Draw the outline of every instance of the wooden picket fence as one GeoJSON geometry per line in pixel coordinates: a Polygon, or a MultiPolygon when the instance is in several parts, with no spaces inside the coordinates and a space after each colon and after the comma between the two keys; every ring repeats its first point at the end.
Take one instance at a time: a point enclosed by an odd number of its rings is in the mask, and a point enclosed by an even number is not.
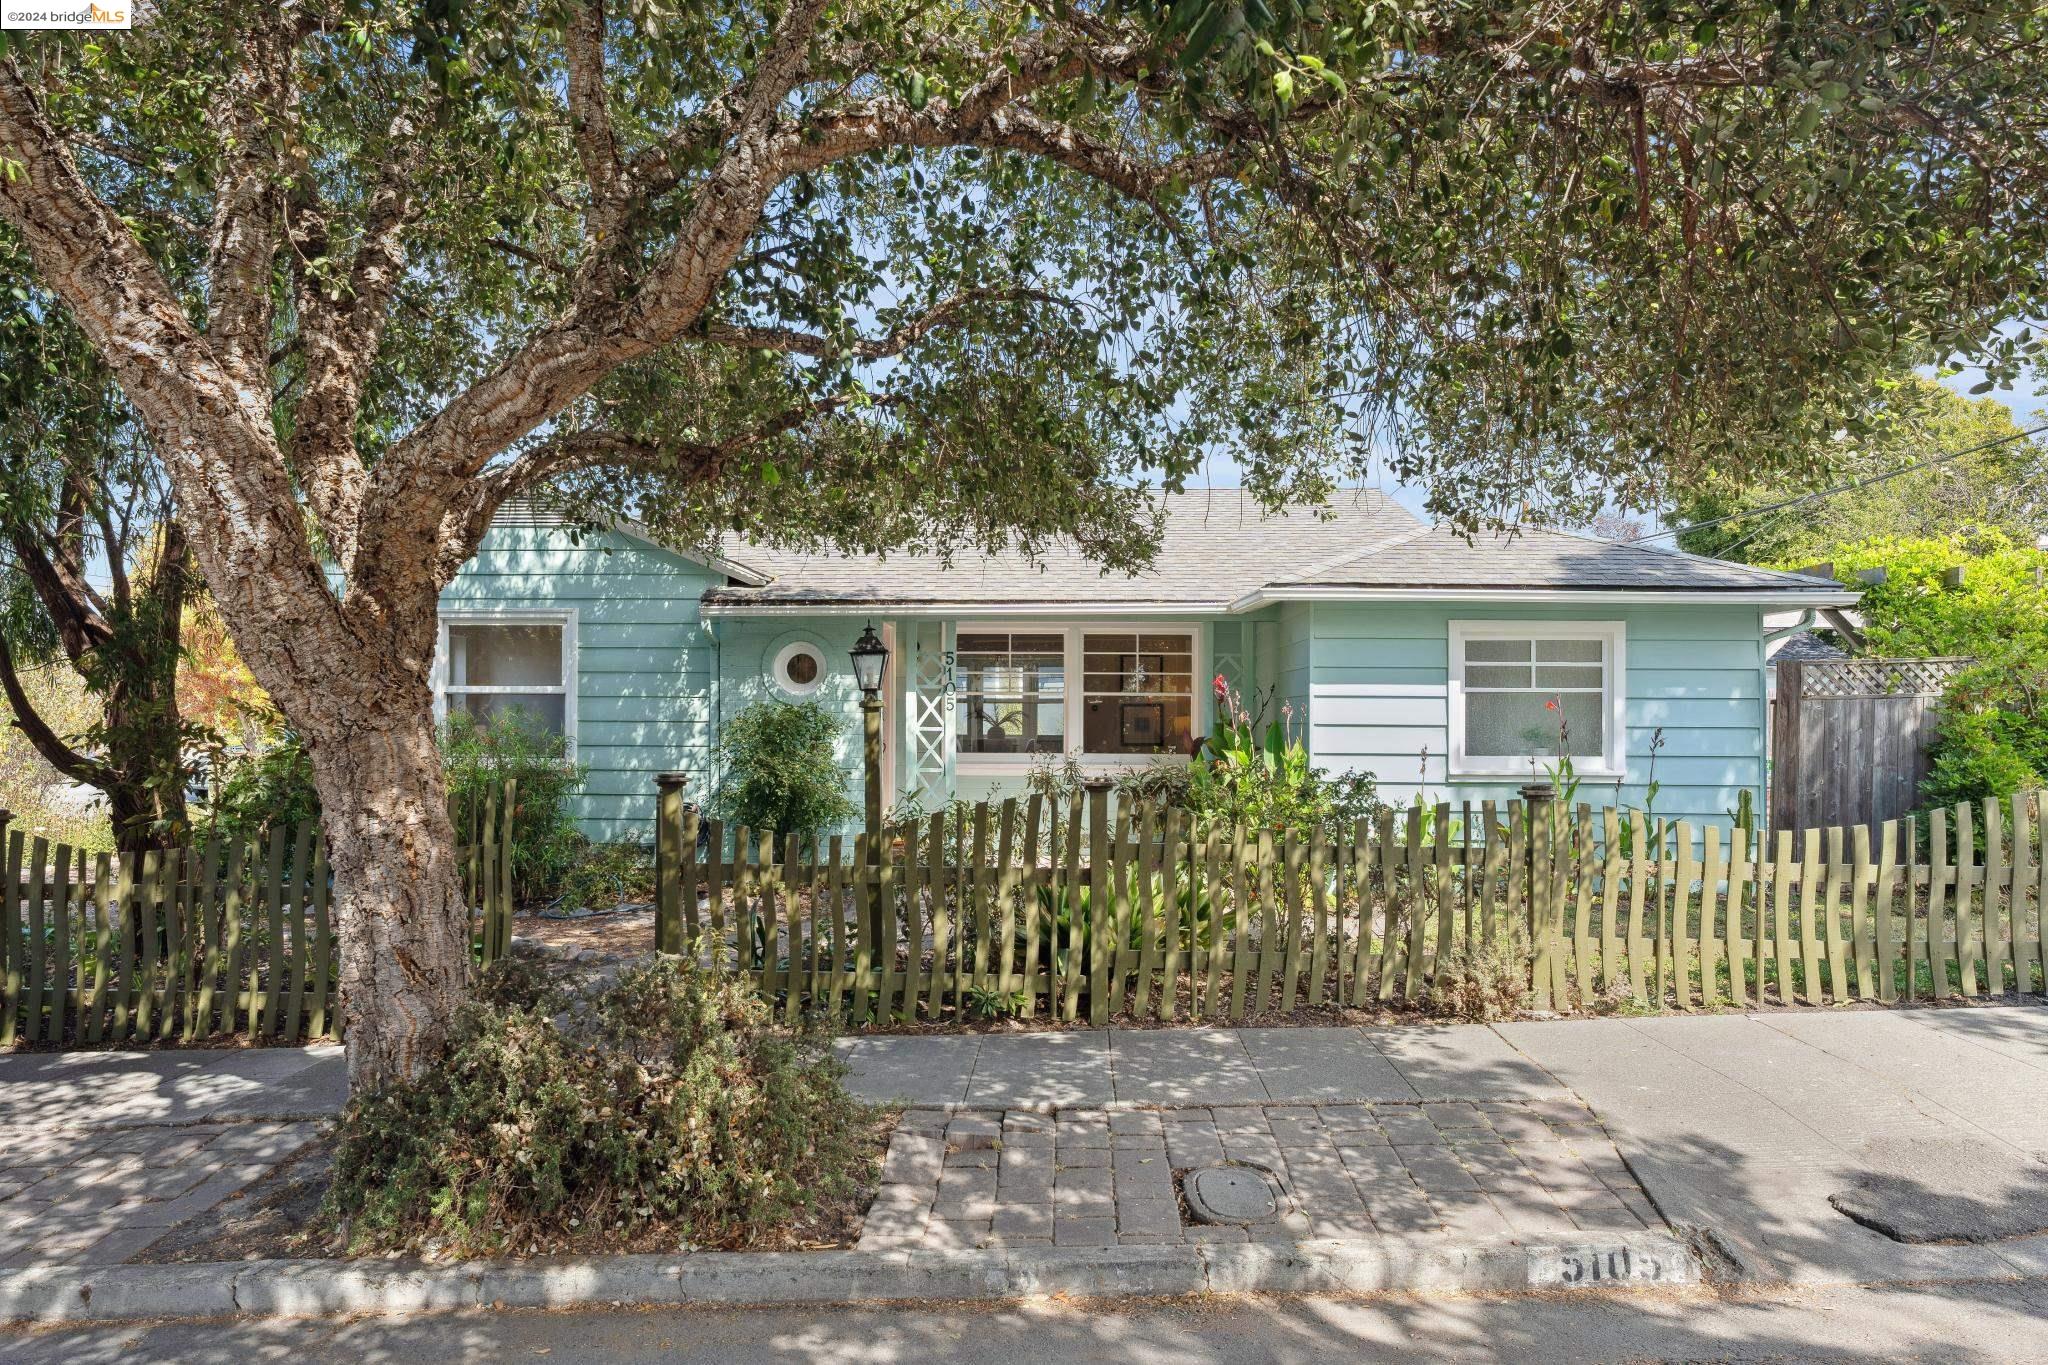
{"type": "Polygon", "coordinates": [[[2041,990],[2048,855],[2038,793],[1881,826],[1761,837],[1749,831],[1540,800],[1408,808],[1338,834],[1195,828],[1186,812],[1095,792],[1060,809],[1037,797],[939,814],[914,831],[813,843],[704,821],[669,790],[657,815],[657,946],[749,975],[791,1022],[812,1013],[863,1022],[1013,1015],[1106,1023],[1116,1016],[1240,1020],[1310,1008],[1412,1006],[1449,981],[1521,976],[1535,1010],[1652,1009],[1885,1000],[2041,990]]]}
{"type": "MultiPolygon", "coordinates": [[[[196,1040],[236,1034],[276,1043],[339,1036],[338,963],[331,907],[332,889],[322,837],[312,821],[246,844],[219,840],[131,857],[87,853],[16,831],[5,833],[5,872],[0,874],[0,1047],[21,1044],[83,1045],[196,1040]]],[[[511,842],[505,837],[517,793],[509,782],[503,792],[457,820],[464,891],[473,909],[475,950],[485,963],[506,952],[511,934],[511,842]]]]}

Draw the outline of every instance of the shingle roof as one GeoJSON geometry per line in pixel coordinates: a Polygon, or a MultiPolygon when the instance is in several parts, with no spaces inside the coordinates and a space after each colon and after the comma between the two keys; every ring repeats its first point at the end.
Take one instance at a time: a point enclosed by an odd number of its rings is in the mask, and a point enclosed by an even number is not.
{"type": "Polygon", "coordinates": [[[1438,588],[1449,589],[1617,589],[1643,591],[1764,591],[1837,588],[1832,580],[1759,568],[1641,544],[1608,541],[1552,530],[1527,529],[1512,536],[1481,534],[1469,542],[1446,528],[1431,526],[1337,562],[1322,565],[1303,577],[1275,577],[1270,587],[1438,588]]]}
{"type": "Polygon", "coordinates": [[[706,602],[793,605],[815,603],[914,606],[961,603],[1008,604],[1095,604],[1218,609],[1270,581],[1412,534],[1421,524],[1411,513],[1375,489],[1341,493],[1326,510],[1292,509],[1278,516],[1266,514],[1250,494],[1237,489],[1198,489],[1165,497],[1166,530],[1154,565],[1137,576],[1106,572],[1070,545],[1051,546],[1035,564],[1021,554],[961,554],[948,566],[933,554],[897,553],[885,557],[790,551],[730,538],[720,544],[723,556],[772,577],[765,588],[714,590],[706,602]]]}
{"type": "Polygon", "coordinates": [[[1774,663],[1788,661],[1837,659],[1849,657],[1844,650],[1821,639],[1813,632],[1800,632],[1766,644],[1766,662],[1774,663]]]}
{"type": "Polygon", "coordinates": [[[750,610],[987,608],[995,611],[1074,606],[1214,612],[1277,599],[1441,593],[1612,592],[1738,594],[1788,600],[1847,594],[1832,580],[1768,570],[1661,549],[1538,530],[1466,540],[1446,529],[1426,525],[1383,493],[1371,489],[1342,493],[1328,509],[1292,508],[1270,515],[1243,489],[1198,489],[1163,497],[1167,521],[1154,566],[1136,576],[1105,572],[1071,545],[1052,546],[1035,562],[1020,554],[958,555],[950,566],[934,555],[908,553],[876,556],[790,551],[728,537],[720,546],[723,557],[770,580],[765,585],[713,588],[703,600],[711,611],[744,614],[750,610]]]}

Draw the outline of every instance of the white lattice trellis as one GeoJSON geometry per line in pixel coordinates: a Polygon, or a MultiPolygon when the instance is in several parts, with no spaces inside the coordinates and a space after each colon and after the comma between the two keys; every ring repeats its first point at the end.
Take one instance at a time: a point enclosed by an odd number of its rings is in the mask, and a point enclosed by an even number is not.
{"type": "Polygon", "coordinates": [[[913,789],[926,803],[935,804],[951,799],[954,747],[952,718],[954,695],[954,653],[948,625],[936,622],[917,625],[910,703],[909,731],[913,789]]]}

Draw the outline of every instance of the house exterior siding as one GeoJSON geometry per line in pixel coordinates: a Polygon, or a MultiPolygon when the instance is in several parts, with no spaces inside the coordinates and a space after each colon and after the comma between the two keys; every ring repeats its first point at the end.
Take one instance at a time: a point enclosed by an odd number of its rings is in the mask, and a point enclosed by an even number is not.
{"type": "Polygon", "coordinates": [[[487,532],[476,555],[440,595],[443,618],[513,612],[574,611],[576,626],[576,757],[588,774],[571,810],[583,830],[594,839],[647,841],[652,839],[654,774],[670,770],[707,772],[717,729],[719,642],[699,617],[698,598],[723,575],[618,532],[589,532],[578,541],[559,528],[499,524],[487,532]]]}
{"type": "MultiPolygon", "coordinates": [[[[1454,778],[1449,772],[1450,623],[1455,620],[1619,620],[1626,628],[1624,695],[1626,772],[1618,791],[1620,805],[1640,805],[1647,795],[1653,735],[1662,726],[1665,744],[1655,758],[1656,814],[1677,819],[1724,821],[1745,788],[1760,802],[1765,775],[1763,646],[1760,609],[1754,606],[1672,605],[1513,607],[1472,604],[1315,603],[1310,611],[1310,743],[1314,761],[1333,770],[1356,769],[1377,775],[1384,799],[1403,804],[1419,793],[1432,800],[1512,799],[1517,780],[1454,778]]],[[[1616,803],[1616,782],[1588,778],[1578,798],[1596,806],[1616,803]]]]}
{"type": "MultiPolygon", "coordinates": [[[[1586,778],[1578,797],[1594,805],[1645,803],[1657,728],[1665,740],[1655,759],[1657,815],[1722,821],[1745,789],[1760,798],[1765,779],[1765,680],[1761,606],[1645,600],[1622,605],[1284,601],[1241,614],[1199,613],[1148,615],[1149,624],[1198,629],[1196,731],[1209,728],[1209,678],[1222,672],[1248,702],[1265,701],[1268,720],[1288,706],[1319,767],[1374,773],[1387,801],[1514,799],[1519,776],[1459,777],[1449,773],[1452,622],[1615,621],[1625,629],[1623,778],[1586,778]]],[[[577,757],[588,773],[572,812],[592,839],[651,839],[655,775],[668,770],[689,775],[688,799],[708,803],[717,789],[714,747],[725,722],[758,699],[789,699],[773,677],[777,653],[795,640],[815,644],[825,672],[813,696],[844,720],[837,757],[850,799],[861,800],[859,699],[847,653],[863,618],[849,615],[702,616],[699,597],[728,581],[724,573],[620,531],[573,534],[557,526],[500,524],[441,597],[444,618],[566,611],[574,615],[573,719],[577,757]]],[[[874,619],[893,644],[885,724],[888,800],[918,792],[929,810],[955,796],[974,799],[1022,794],[1026,764],[978,762],[952,753],[951,654],[958,620],[923,615],[874,619]]],[[[1047,608],[1014,619],[1080,629],[1103,617],[1060,617],[1047,608]]]]}

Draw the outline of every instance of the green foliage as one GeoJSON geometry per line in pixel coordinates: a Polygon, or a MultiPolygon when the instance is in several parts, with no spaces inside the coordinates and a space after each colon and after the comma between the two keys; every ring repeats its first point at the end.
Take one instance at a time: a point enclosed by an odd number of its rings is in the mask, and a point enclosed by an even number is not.
{"type": "Polygon", "coordinates": [[[1693,553],[1791,567],[1835,560],[1840,548],[1887,538],[1945,538],[1996,533],[2027,542],[2048,519],[2048,447],[2038,438],[2016,439],[1982,452],[1890,477],[1864,488],[1754,516],[1743,512],[1820,490],[1907,469],[1932,457],[2019,435],[2010,410],[1993,399],[1965,399],[1935,381],[1910,376],[1876,385],[1863,430],[1825,433],[1807,480],[1755,479],[1749,470],[1704,484],[1678,500],[1670,520],[1681,523],[1737,518],[1677,536],[1678,547],[1693,553]]]}
{"type": "Polygon", "coordinates": [[[320,805],[314,786],[311,760],[298,736],[288,733],[261,749],[216,750],[211,761],[210,794],[201,822],[208,833],[229,842],[250,842],[264,840],[273,829],[287,829],[319,817],[320,805]]]}
{"type": "Polygon", "coordinates": [[[2048,586],[2048,552],[2017,545],[1998,532],[1938,539],[1887,537],[1839,548],[1834,556],[1838,574],[1852,577],[1859,569],[1884,569],[1885,581],[1865,589],[1859,609],[1871,653],[1881,657],[1969,657],[1977,662],[1948,682],[1929,775],[1918,794],[1924,804],[1939,805],[1998,796],[2040,785],[2048,770],[2048,586]],[[1961,570],[1961,584],[1949,585],[1950,571],[1961,570]]]}
{"type": "Polygon", "coordinates": [[[2018,713],[1971,698],[1971,689],[1951,689],[1933,753],[1930,771],[1917,793],[1925,806],[1949,808],[1960,802],[1978,803],[1987,796],[2002,796],[2043,787],[2042,771],[2048,770],[2048,729],[2037,714],[2018,713]]]}
{"type": "Polygon", "coordinates": [[[638,843],[620,841],[588,844],[560,881],[559,903],[570,908],[609,909],[628,902],[652,901],[655,871],[652,850],[638,843]]]}
{"type": "MultiPolygon", "coordinates": [[[[1376,781],[1370,774],[1350,772],[1334,777],[1311,763],[1304,735],[1296,735],[1291,703],[1283,704],[1281,716],[1264,725],[1220,674],[1214,684],[1218,718],[1189,771],[1187,803],[1202,831],[1216,824],[1277,831],[1319,829],[1332,839],[1352,829],[1358,819],[1373,819],[1384,807],[1377,797],[1376,781]]],[[[1258,708],[1261,714],[1271,702],[1270,695],[1258,708]]]]}
{"type": "Polygon", "coordinates": [[[566,738],[515,707],[479,721],[464,711],[452,711],[440,734],[440,749],[458,841],[494,800],[502,801],[506,781],[516,781],[516,802],[512,822],[514,895],[527,903],[557,896],[570,870],[582,860],[589,843],[577,830],[568,803],[584,781],[584,768],[570,760],[566,738]]]}
{"type": "Polygon", "coordinates": [[[744,824],[755,832],[768,831],[810,837],[859,817],[860,811],[846,792],[847,777],[835,755],[842,728],[839,717],[815,701],[792,703],[759,701],[725,721],[715,751],[725,773],[711,808],[730,824],[744,824]]]}
{"type": "MultiPolygon", "coordinates": [[[[1434,509],[1466,520],[1568,512],[1611,495],[1642,506],[1737,464],[1798,469],[1900,362],[1981,352],[1996,380],[2030,359],[2031,333],[2000,324],[2040,314],[2048,214],[2041,212],[2044,35],[2034,0],[1931,6],[1347,0],[1330,5],[1163,0],[1079,7],[951,1],[911,6],[830,5],[807,48],[782,147],[818,149],[853,120],[886,132],[846,160],[793,166],[732,227],[734,266],[705,283],[718,325],[743,320],[820,339],[799,357],[658,335],[553,420],[561,431],[599,423],[679,453],[767,432],[709,479],[692,460],[626,460],[564,480],[572,506],[596,518],[639,505],[659,532],[687,543],[729,526],[870,547],[1076,537],[1123,562],[1149,553],[1139,470],[1183,481],[1218,447],[1236,450],[1262,494],[1320,493],[1391,448],[1396,472],[1430,488],[1434,509]],[[956,127],[947,118],[1002,70],[1044,137],[956,127]],[[947,300],[949,324],[920,332],[915,363],[874,362],[875,344],[947,300]],[[772,422],[818,401],[830,420],[772,422]]],[[[565,25],[577,8],[483,3],[353,8],[308,29],[277,117],[302,197],[320,208],[331,253],[293,261],[314,287],[342,288],[386,166],[397,165],[420,201],[358,434],[368,464],[450,393],[574,307],[589,316],[588,281],[638,312],[651,262],[666,261],[727,161],[702,112],[753,72],[786,5],[750,0],[620,9],[605,26],[608,131],[641,198],[597,232],[566,92],[565,25]]],[[[175,279],[206,255],[220,98],[251,35],[236,6],[188,5],[110,43],[61,33],[16,35],[42,101],[89,178],[175,279]]],[[[309,350],[280,343],[280,427],[289,430],[309,350]]]]}
{"type": "Polygon", "coordinates": [[[419,1077],[353,1100],[336,1125],[334,1181],[323,1214],[354,1253],[435,1253],[445,1256],[771,1244],[805,1213],[853,1191],[872,1171],[863,1110],[841,1086],[842,1069],[821,1041],[777,1032],[768,1007],[745,982],[663,956],[557,1015],[545,984],[528,976],[496,978],[490,990],[503,1004],[472,1003],[461,1012],[450,1054],[419,1077]]]}

